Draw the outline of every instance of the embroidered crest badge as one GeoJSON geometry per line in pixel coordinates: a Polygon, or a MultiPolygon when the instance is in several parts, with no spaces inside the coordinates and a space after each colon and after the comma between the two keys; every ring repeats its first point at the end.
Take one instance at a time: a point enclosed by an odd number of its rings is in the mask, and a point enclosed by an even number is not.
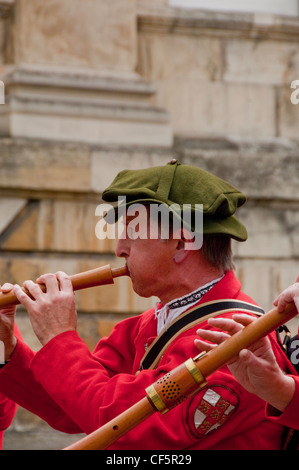
{"type": "Polygon", "coordinates": [[[231,391],[220,386],[218,387],[208,388],[200,400],[192,410],[193,418],[193,424],[197,435],[204,436],[223,425],[234,412],[238,405],[238,397],[233,393],[231,391]]]}

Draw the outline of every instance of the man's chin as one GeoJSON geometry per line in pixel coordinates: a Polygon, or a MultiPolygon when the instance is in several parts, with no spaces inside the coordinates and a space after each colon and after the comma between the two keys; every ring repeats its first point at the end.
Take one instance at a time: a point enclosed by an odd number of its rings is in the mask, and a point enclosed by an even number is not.
{"type": "Polygon", "coordinates": [[[152,297],[154,295],[150,290],[148,286],[142,286],[137,283],[131,278],[132,280],[132,286],[135,293],[141,297],[146,298],[152,297]]]}

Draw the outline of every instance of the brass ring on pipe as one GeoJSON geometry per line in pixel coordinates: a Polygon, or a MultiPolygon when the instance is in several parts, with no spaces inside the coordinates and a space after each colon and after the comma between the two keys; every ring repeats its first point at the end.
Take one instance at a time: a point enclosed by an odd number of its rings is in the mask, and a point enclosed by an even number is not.
{"type": "Polygon", "coordinates": [[[190,358],[184,363],[189,372],[195,381],[196,383],[200,384],[204,382],[204,383],[206,382],[205,379],[198,368],[197,367],[192,359],[190,358]]]}
{"type": "Polygon", "coordinates": [[[166,406],[163,401],[159,395],[156,391],[153,385],[151,385],[145,390],[146,392],[148,397],[156,409],[161,412],[163,411],[165,412],[168,410],[165,410],[166,406]]]}

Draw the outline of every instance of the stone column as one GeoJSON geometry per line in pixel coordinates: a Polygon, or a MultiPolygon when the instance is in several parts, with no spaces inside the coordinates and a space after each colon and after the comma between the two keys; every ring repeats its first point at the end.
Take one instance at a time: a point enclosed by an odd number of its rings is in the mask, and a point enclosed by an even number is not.
{"type": "Polygon", "coordinates": [[[150,145],[154,141],[156,145],[169,146],[172,142],[172,135],[167,113],[162,109],[152,106],[150,102],[157,89],[153,84],[145,81],[135,72],[137,43],[136,0],[113,0],[113,9],[110,0],[39,0],[18,0],[10,2],[12,14],[7,27],[13,40],[13,47],[6,61],[2,76],[6,89],[6,105],[0,108],[0,134],[5,136],[75,141],[104,144],[133,144],[150,145]]]}

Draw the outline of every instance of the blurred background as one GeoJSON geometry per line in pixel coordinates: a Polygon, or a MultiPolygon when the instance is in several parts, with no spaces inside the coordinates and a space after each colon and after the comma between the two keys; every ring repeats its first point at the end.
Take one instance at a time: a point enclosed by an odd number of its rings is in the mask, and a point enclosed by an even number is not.
{"type": "MultiPolygon", "coordinates": [[[[247,195],[248,201],[238,214],[248,229],[249,237],[245,244],[234,243],[236,272],[245,290],[267,311],[276,295],[294,281],[299,271],[299,105],[291,101],[293,80],[299,80],[299,0],[227,0],[46,0],[0,0],[0,70],[5,89],[5,104],[0,104],[0,282],[22,283],[25,279],[36,279],[40,274],[60,270],[73,274],[109,263],[113,266],[123,265],[114,255],[114,240],[97,240],[95,208],[101,203],[101,194],[120,170],[163,165],[173,158],[208,170],[236,186],[247,195]]],[[[76,293],[80,335],[92,350],[100,337],[107,335],[115,323],[126,317],[140,313],[154,304],[156,299],[140,299],[132,290],[127,278],[118,278],[113,286],[93,288],[76,293]]],[[[20,408],[12,425],[5,435],[4,449],[59,449],[79,438],[54,431],[39,419],[20,408]]],[[[25,341],[35,350],[41,348],[32,332],[26,313],[18,306],[18,324],[25,341]]],[[[296,318],[290,326],[295,333],[299,324],[296,318]]]]}

